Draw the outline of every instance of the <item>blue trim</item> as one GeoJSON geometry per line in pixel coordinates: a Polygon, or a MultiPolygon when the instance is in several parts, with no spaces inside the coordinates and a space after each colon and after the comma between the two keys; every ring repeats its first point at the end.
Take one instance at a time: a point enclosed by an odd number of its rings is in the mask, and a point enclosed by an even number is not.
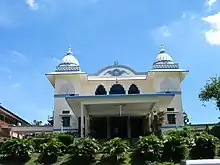
{"type": "Polygon", "coordinates": [[[54,97],[57,98],[64,98],[68,96],[79,96],[79,94],[54,94],[54,97]]]}
{"type": "Polygon", "coordinates": [[[83,99],[92,98],[117,98],[126,97],[124,98],[129,97],[139,97],[154,96],[175,96],[175,94],[173,93],[151,93],[147,94],[120,94],[104,95],[98,95],[82,96],[66,96],[67,100],[69,98],[79,98],[83,99]]]}
{"type": "Polygon", "coordinates": [[[178,94],[182,94],[182,92],[180,91],[169,91],[165,92],[155,92],[158,93],[171,93],[178,94]]]}
{"type": "MultiPolygon", "coordinates": [[[[71,129],[67,128],[63,128],[62,130],[64,131],[67,131],[78,132],[78,129],[70,128],[71,129]]],[[[53,129],[53,131],[62,131],[60,130],[62,129],[53,129]]]]}
{"type": "Polygon", "coordinates": [[[107,95],[93,95],[85,96],[81,96],[78,94],[55,94],[54,97],[57,98],[112,98],[129,97],[134,97],[132,96],[138,97],[155,96],[175,96],[177,94],[181,94],[181,91],[170,91],[169,93],[163,92],[150,93],[144,94],[123,94],[107,95]]]}

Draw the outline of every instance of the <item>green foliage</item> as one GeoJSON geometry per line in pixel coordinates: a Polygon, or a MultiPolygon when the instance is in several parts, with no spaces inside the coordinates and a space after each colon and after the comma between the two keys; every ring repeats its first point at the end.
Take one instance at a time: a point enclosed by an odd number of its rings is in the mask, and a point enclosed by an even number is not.
{"type": "Polygon", "coordinates": [[[41,145],[48,142],[52,139],[44,138],[32,138],[31,141],[32,139],[34,150],[35,148],[35,152],[39,153],[43,150],[42,146],[44,145],[41,145]]]}
{"type": "Polygon", "coordinates": [[[63,133],[65,134],[60,134],[57,136],[58,140],[64,144],[64,145],[68,146],[73,143],[74,137],[74,136],[70,134],[67,134],[63,133]]]}
{"type": "Polygon", "coordinates": [[[211,100],[216,102],[216,106],[220,111],[220,77],[215,76],[217,77],[212,77],[208,80],[203,89],[201,89],[199,96],[200,100],[204,102],[211,101],[211,100]]]}
{"type": "Polygon", "coordinates": [[[189,138],[188,140],[186,131],[176,131],[176,133],[172,133],[168,136],[166,137],[164,141],[163,154],[163,161],[176,162],[176,163],[181,161],[181,160],[186,158],[188,154],[189,150],[188,151],[189,138]]]}
{"type": "Polygon", "coordinates": [[[11,140],[8,140],[2,145],[1,150],[1,154],[6,158],[19,161],[26,161],[31,158],[30,157],[34,149],[30,140],[15,139],[11,140]]]}
{"type": "Polygon", "coordinates": [[[86,165],[84,164],[88,165],[94,162],[95,160],[96,155],[99,150],[100,150],[100,146],[98,142],[94,139],[84,138],[86,139],[81,139],[74,141],[75,142],[68,147],[68,152],[72,157],[73,164],[75,163],[79,165],[79,164],[86,165]]]}
{"type": "Polygon", "coordinates": [[[119,138],[115,138],[108,141],[103,144],[103,148],[102,153],[103,153],[102,157],[102,161],[104,164],[108,164],[112,165],[112,164],[116,165],[123,164],[126,160],[128,153],[130,149],[128,145],[127,141],[125,141],[119,138]]]}
{"type": "Polygon", "coordinates": [[[41,145],[42,150],[41,155],[40,155],[38,160],[40,163],[49,164],[53,163],[57,161],[58,156],[62,155],[65,151],[66,148],[64,144],[54,139],[52,139],[52,140],[48,142],[41,145]]]}
{"type": "Polygon", "coordinates": [[[211,134],[219,139],[220,139],[220,125],[215,125],[217,126],[212,127],[210,131],[210,135],[211,134]]]}
{"type": "Polygon", "coordinates": [[[172,136],[173,137],[174,136],[182,138],[181,137],[183,138],[187,138],[185,137],[190,138],[191,136],[191,131],[190,131],[186,129],[182,130],[174,130],[176,131],[173,130],[168,132],[167,134],[168,136],[172,136]]]}
{"type": "Polygon", "coordinates": [[[216,142],[217,142],[215,137],[206,133],[199,133],[195,135],[194,140],[195,140],[191,150],[190,157],[193,159],[213,159],[216,153],[216,142]]]}
{"type": "Polygon", "coordinates": [[[132,156],[132,159],[133,165],[135,161],[138,164],[145,164],[146,161],[159,161],[161,159],[163,150],[163,144],[162,140],[161,140],[157,137],[153,135],[152,136],[140,137],[134,149],[132,156]]]}

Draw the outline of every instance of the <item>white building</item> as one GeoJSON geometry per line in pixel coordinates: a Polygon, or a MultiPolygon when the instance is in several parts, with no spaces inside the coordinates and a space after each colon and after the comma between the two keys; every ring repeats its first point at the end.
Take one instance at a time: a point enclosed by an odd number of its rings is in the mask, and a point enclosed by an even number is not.
{"type": "Polygon", "coordinates": [[[47,73],[46,76],[54,88],[54,120],[53,131],[78,131],[81,137],[87,136],[91,133],[95,133],[96,137],[113,137],[117,132],[117,136],[125,137],[135,137],[141,135],[150,130],[152,121],[154,115],[161,111],[165,111],[165,123],[162,129],[183,126],[183,113],[181,89],[181,83],[187,74],[189,70],[180,69],[178,64],[167,54],[165,49],[162,46],[153,64],[152,70],[145,72],[138,72],[127,66],[122,65],[117,62],[110,66],[106,66],[95,74],[88,74],[81,69],[78,61],[74,56],[70,47],[67,53],[63,58],[60,63],[56,68],[55,72],[47,73]]]}

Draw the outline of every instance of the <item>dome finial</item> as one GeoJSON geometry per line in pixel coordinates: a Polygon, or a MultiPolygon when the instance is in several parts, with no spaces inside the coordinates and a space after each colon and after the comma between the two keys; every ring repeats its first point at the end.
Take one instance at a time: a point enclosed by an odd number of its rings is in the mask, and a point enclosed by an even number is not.
{"type": "Polygon", "coordinates": [[[165,53],[166,51],[164,48],[164,46],[162,42],[161,44],[161,48],[159,53],[165,53]]]}
{"type": "Polygon", "coordinates": [[[72,54],[72,49],[70,43],[68,47],[67,55],[72,54]]]}

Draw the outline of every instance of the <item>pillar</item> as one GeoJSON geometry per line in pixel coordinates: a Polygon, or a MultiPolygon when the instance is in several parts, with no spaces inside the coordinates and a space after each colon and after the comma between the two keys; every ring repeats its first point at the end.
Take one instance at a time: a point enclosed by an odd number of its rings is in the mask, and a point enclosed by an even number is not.
{"type": "Polygon", "coordinates": [[[110,126],[110,117],[107,117],[107,138],[110,138],[111,137],[110,126]]]}
{"type": "Polygon", "coordinates": [[[130,116],[128,116],[127,121],[127,135],[129,139],[131,136],[131,127],[130,120],[130,116]]]}
{"type": "Polygon", "coordinates": [[[81,102],[81,117],[80,115],[81,119],[81,129],[80,127],[81,131],[81,138],[84,138],[84,106],[81,102]]]}

